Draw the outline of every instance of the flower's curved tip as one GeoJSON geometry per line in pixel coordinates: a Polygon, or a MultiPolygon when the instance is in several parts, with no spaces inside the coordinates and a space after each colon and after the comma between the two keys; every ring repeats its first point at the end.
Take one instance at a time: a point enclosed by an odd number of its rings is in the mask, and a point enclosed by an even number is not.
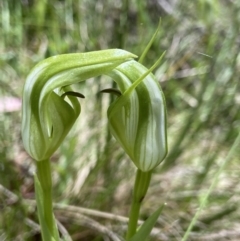
{"type": "Polygon", "coordinates": [[[68,91],[64,93],[60,96],[64,99],[66,96],[73,96],[81,98],[85,98],[86,97],[82,94],[78,92],[70,91],[68,91]]]}
{"type": "Polygon", "coordinates": [[[117,89],[111,88],[107,88],[109,89],[105,89],[98,92],[101,93],[108,93],[113,94],[119,97],[120,96],[123,94],[117,89]]]}
{"type": "Polygon", "coordinates": [[[138,56],[132,53],[122,49],[116,48],[117,49],[112,49],[116,51],[116,55],[121,56],[122,55],[126,56],[127,52],[129,56],[129,58],[133,58],[134,59],[138,58],[138,56]]]}

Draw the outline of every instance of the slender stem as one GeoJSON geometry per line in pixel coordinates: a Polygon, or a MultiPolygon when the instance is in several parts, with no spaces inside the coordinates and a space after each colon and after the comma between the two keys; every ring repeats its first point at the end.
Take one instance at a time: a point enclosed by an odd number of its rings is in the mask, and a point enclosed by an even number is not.
{"type": "Polygon", "coordinates": [[[142,172],[142,171],[138,169],[136,175],[133,193],[133,195],[130,212],[129,217],[128,232],[127,230],[126,241],[128,241],[136,232],[139,215],[141,204],[147,192],[149,185],[151,177],[152,171],[146,172],[142,172]]]}
{"type": "Polygon", "coordinates": [[[43,193],[43,209],[45,221],[51,235],[54,237],[54,233],[55,227],[54,228],[55,223],[54,216],[53,217],[52,198],[52,184],[51,171],[50,160],[48,159],[44,160],[35,162],[37,163],[37,174],[43,193]]]}

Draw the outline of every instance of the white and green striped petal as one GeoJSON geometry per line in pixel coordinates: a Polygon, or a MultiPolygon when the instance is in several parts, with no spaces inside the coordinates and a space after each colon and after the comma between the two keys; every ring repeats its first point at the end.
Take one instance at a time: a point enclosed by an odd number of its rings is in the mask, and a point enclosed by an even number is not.
{"type": "Polygon", "coordinates": [[[107,73],[122,63],[128,61],[136,56],[126,51],[117,49],[111,50],[107,50],[84,53],[68,54],[51,57],[42,61],[33,68],[26,81],[23,92],[22,125],[22,135],[24,147],[33,158],[38,161],[49,158],[59,146],[71,128],[80,113],[80,105],[75,96],[68,96],[68,101],[61,97],[62,94],[71,91],[70,85],[87,79],[96,76],[107,73]]]}
{"type": "Polygon", "coordinates": [[[130,86],[148,71],[145,67],[136,61],[132,60],[122,64],[116,68],[109,74],[117,83],[122,93],[122,95],[113,102],[109,108],[108,115],[111,133],[121,145],[125,151],[140,170],[146,172],[152,170],[163,160],[167,153],[166,115],[165,99],[160,86],[152,73],[149,74],[132,91],[128,91],[130,86]]]}

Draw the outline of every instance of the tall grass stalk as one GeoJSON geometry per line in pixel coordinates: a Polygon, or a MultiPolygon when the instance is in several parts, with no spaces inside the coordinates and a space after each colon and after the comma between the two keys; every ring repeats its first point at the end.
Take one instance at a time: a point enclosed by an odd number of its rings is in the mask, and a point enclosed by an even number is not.
{"type": "Polygon", "coordinates": [[[200,205],[197,212],[196,213],[191,221],[191,222],[186,231],[182,239],[182,241],[187,241],[188,238],[194,225],[196,222],[200,214],[206,205],[208,201],[208,199],[210,195],[216,186],[217,183],[221,174],[223,173],[224,169],[234,156],[240,145],[240,133],[239,131],[238,135],[233,144],[225,159],[220,166],[218,170],[214,176],[213,180],[206,194],[201,198],[200,205]]]}

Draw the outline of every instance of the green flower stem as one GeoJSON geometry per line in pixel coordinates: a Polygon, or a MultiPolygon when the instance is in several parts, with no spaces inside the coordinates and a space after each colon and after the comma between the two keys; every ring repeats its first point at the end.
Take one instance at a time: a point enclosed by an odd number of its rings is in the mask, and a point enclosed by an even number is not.
{"type": "Polygon", "coordinates": [[[43,213],[46,225],[52,237],[56,236],[54,231],[56,228],[56,226],[53,213],[52,200],[52,187],[51,168],[50,161],[51,160],[47,159],[46,160],[38,161],[36,162],[37,166],[37,176],[42,189],[43,197],[42,195],[43,207],[43,213]]]}
{"type": "Polygon", "coordinates": [[[146,194],[150,183],[152,171],[147,172],[143,172],[139,169],[138,168],[136,175],[135,183],[134,186],[132,202],[130,211],[129,220],[128,229],[126,237],[126,241],[130,240],[130,239],[136,232],[139,215],[141,204],[146,194]]]}

